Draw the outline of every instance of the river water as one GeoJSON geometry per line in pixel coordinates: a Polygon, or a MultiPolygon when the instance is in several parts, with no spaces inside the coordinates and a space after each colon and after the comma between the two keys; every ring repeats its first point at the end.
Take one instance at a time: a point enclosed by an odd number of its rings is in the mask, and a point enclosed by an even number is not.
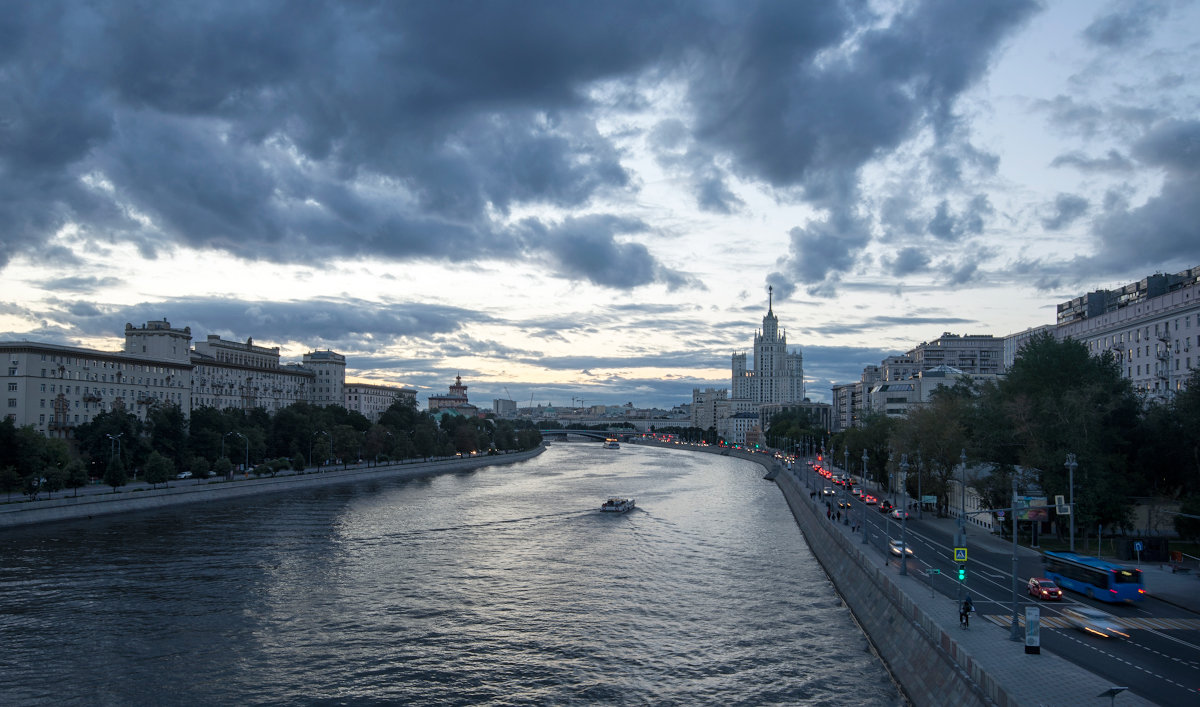
{"type": "Polygon", "coordinates": [[[902,698],[806,546],[780,492],[755,463],[668,448],[555,443],[541,456],[518,464],[411,480],[382,480],[14,530],[0,535],[0,704],[290,704],[521,705],[610,703],[660,705],[903,704],[902,698]],[[625,515],[601,514],[597,506],[609,495],[635,496],[638,507],[625,515]]]}

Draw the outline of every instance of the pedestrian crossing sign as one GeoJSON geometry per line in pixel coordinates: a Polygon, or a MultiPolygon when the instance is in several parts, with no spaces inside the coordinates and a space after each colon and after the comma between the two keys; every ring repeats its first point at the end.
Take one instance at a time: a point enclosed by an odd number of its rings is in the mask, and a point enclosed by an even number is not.
{"type": "Polygon", "coordinates": [[[967,562],[967,548],[963,547],[955,547],[954,550],[954,562],[967,562]]]}

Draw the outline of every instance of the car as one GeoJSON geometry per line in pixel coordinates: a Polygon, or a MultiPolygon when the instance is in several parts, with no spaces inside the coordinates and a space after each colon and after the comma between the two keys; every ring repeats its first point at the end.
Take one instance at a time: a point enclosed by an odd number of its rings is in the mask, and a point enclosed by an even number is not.
{"type": "Polygon", "coordinates": [[[897,508],[891,512],[891,516],[895,519],[900,520],[910,518],[910,514],[906,511],[897,508]]]}
{"type": "Polygon", "coordinates": [[[887,513],[894,509],[894,505],[889,501],[885,500],[879,504],[879,511],[883,513],[887,513]]]}
{"type": "Polygon", "coordinates": [[[1115,617],[1100,610],[1086,605],[1075,605],[1062,610],[1062,616],[1073,626],[1085,632],[1105,638],[1116,637],[1128,638],[1125,627],[1115,617]]]}
{"type": "Polygon", "coordinates": [[[1052,580],[1041,577],[1030,577],[1027,587],[1029,595],[1038,598],[1045,600],[1062,600],[1062,591],[1052,580]]]}
{"type": "Polygon", "coordinates": [[[861,497],[863,493],[862,489],[858,486],[854,486],[851,491],[853,495],[861,497]]]}
{"type": "Polygon", "coordinates": [[[868,505],[874,505],[877,503],[877,499],[873,496],[867,495],[863,497],[864,503],[868,505]]]}
{"type": "Polygon", "coordinates": [[[905,543],[903,543],[899,540],[888,540],[889,544],[889,552],[893,555],[898,557],[901,556],[902,546],[906,556],[913,556],[913,549],[905,543]]]}
{"type": "Polygon", "coordinates": [[[822,495],[827,496],[834,496],[834,490],[830,487],[827,486],[822,489],[822,495]]]}
{"type": "Polygon", "coordinates": [[[187,479],[192,477],[193,475],[191,471],[181,471],[176,476],[177,479],[187,479]]]}
{"type": "Polygon", "coordinates": [[[848,509],[852,507],[850,500],[843,499],[838,501],[838,508],[848,509]]]}

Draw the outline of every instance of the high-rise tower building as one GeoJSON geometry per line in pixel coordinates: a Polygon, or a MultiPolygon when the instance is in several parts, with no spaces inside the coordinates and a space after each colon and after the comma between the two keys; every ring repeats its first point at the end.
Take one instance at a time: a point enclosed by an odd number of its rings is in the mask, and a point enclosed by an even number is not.
{"type": "Polygon", "coordinates": [[[800,402],[804,400],[803,356],[799,350],[788,351],[785,332],[780,331],[778,318],[773,311],[773,288],[769,288],[769,301],[768,312],[763,318],[762,330],[755,334],[753,350],[753,370],[747,369],[746,353],[735,353],[732,357],[732,399],[747,400],[757,405],[768,403],[789,403],[800,402]]]}

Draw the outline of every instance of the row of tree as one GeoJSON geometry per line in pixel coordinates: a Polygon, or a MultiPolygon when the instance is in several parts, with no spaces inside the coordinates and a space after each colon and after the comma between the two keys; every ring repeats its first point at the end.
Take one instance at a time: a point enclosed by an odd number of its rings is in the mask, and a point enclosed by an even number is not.
{"type": "Polygon", "coordinates": [[[258,474],[273,474],[288,466],[299,470],[309,466],[364,461],[370,464],[384,461],[532,449],[542,442],[537,427],[526,421],[473,418],[447,414],[439,417],[417,409],[413,401],[398,401],[373,424],[363,415],[335,405],[320,407],[300,402],[271,415],[261,408],[250,410],[199,408],[186,417],[177,405],[158,405],[148,412],[145,422],[125,410],[106,411],[76,428],[72,440],[48,439],[31,426],[16,428],[11,419],[0,422],[0,489],[9,495],[19,490],[35,499],[38,494],[83,487],[92,479],[102,479],[114,488],[124,485],[131,474],[154,484],[167,482],[181,471],[189,471],[197,478],[230,474],[236,467],[258,474]]]}
{"type": "Polygon", "coordinates": [[[907,460],[907,492],[915,498],[919,482],[922,494],[938,496],[940,507],[958,504],[947,497],[952,483],[966,475],[989,509],[1010,507],[1014,474],[1023,495],[1070,497],[1073,474],[1077,528],[1132,528],[1132,509],[1137,496],[1181,500],[1183,516],[1176,516],[1175,526],[1184,538],[1200,537],[1200,522],[1185,515],[1200,515],[1200,372],[1192,373],[1185,388],[1166,399],[1145,400],[1121,373],[1120,364],[1110,352],[1092,357],[1082,343],[1042,334],[1024,345],[1006,376],[998,381],[975,384],[965,377],[952,386],[937,389],[928,404],[910,408],[906,416],[867,415],[858,426],[824,439],[821,430],[803,413],[773,419],[769,437],[778,447],[780,440],[809,445],[824,441],[834,463],[860,470],[865,450],[867,473],[886,488],[905,481],[899,465],[907,460]]]}

